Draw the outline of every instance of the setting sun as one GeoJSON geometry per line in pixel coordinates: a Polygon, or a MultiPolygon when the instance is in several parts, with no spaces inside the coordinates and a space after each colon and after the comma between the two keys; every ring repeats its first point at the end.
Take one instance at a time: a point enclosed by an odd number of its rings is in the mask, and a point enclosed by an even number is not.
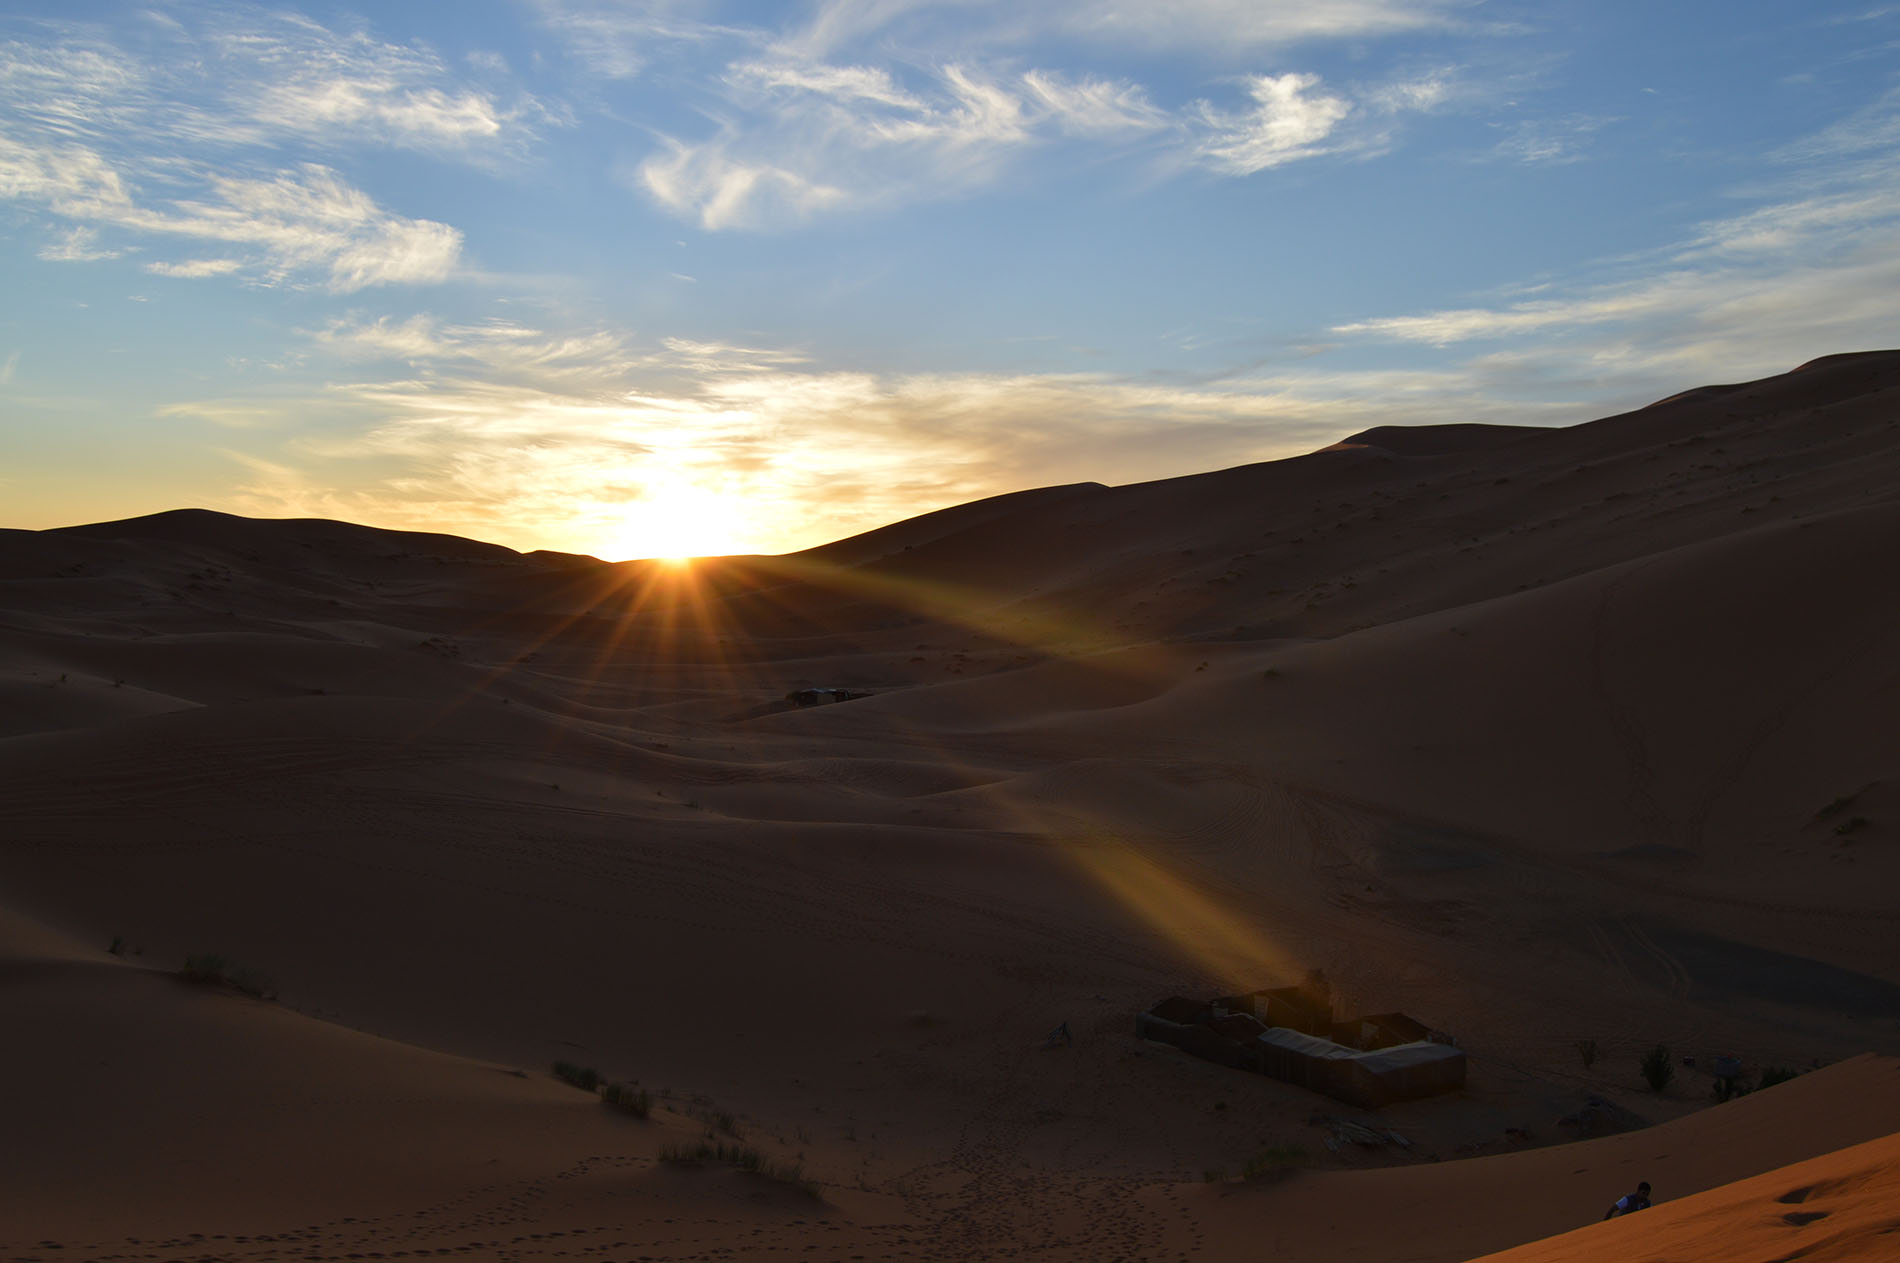
{"type": "Polygon", "coordinates": [[[686,483],[675,483],[652,488],[640,499],[628,505],[618,525],[599,547],[600,555],[609,560],[654,559],[682,565],[696,557],[723,555],[746,550],[743,534],[750,518],[743,504],[735,498],[686,483]]]}

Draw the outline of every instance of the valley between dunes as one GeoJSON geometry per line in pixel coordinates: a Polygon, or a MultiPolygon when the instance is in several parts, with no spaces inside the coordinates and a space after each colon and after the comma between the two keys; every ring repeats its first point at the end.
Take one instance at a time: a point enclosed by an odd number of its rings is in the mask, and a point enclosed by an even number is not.
{"type": "Polygon", "coordinates": [[[1900,351],[1843,355],[1573,428],[1385,427],[1300,458],[1139,485],[1050,487],[936,512],[798,555],[622,564],[323,521],[261,521],[196,511],[0,537],[0,1259],[490,1259],[1343,1260],[1874,1259],[1900,1249],[1900,351]],[[1286,985],[1322,968],[1346,1013],[1402,1010],[1455,1037],[1471,1059],[1463,1092],[1368,1112],[1136,1038],[1134,1015],[1158,999],[1286,985]],[[709,1133],[802,1172],[802,1182],[660,1157],[709,1133]],[[549,1074],[563,1060],[652,1092],[651,1118],[625,1116],[549,1074]],[[1707,1067],[1717,1054],[1806,1074],[1718,1106],[1707,1067]],[[213,951],[270,980],[272,1001],[175,977],[186,956],[213,951]],[[1680,1067],[1660,1094],[1645,1087],[1637,1060],[1662,1043],[1680,1067]],[[1596,1222],[1639,1178],[1656,1186],[1654,1210],[1596,1222]],[[869,697],[801,709],[783,699],[794,688],[846,688],[869,697]],[[1405,1141],[1366,1148],[1341,1124],[1373,1120],[1405,1141]]]}

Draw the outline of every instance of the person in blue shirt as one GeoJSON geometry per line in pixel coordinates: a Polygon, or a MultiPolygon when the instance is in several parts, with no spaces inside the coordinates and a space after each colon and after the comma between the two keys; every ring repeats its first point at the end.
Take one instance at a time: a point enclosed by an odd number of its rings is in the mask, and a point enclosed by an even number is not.
{"type": "Polygon", "coordinates": [[[1634,1193],[1623,1196],[1605,1213],[1604,1220],[1620,1215],[1626,1215],[1651,1206],[1651,1187],[1648,1182],[1641,1182],[1634,1193]]]}

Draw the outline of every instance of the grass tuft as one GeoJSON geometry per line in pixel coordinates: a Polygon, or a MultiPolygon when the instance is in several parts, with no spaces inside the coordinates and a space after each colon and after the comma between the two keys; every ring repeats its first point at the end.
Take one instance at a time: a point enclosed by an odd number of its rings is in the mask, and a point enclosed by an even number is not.
{"type": "Polygon", "coordinates": [[[600,1086],[600,1097],[603,1103],[643,1119],[649,1117],[652,1103],[651,1093],[632,1084],[608,1083],[600,1086]]]}
{"type": "Polygon", "coordinates": [[[1243,1180],[1254,1181],[1289,1172],[1305,1164],[1309,1156],[1303,1147],[1291,1144],[1268,1147],[1247,1160],[1241,1171],[1243,1180]]]}
{"type": "Polygon", "coordinates": [[[1674,1065],[1670,1051],[1666,1046],[1659,1044],[1641,1058],[1641,1071],[1645,1080],[1653,1091],[1660,1093],[1664,1090],[1674,1077],[1674,1065]]]}
{"type": "Polygon", "coordinates": [[[591,1092],[596,1090],[602,1082],[602,1077],[596,1069],[565,1061],[556,1061],[551,1068],[554,1076],[571,1085],[582,1090],[591,1092]]]}
{"type": "Polygon", "coordinates": [[[818,1196],[816,1185],[805,1177],[802,1162],[771,1162],[759,1149],[744,1145],[702,1141],[694,1145],[668,1145],[662,1148],[659,1159],[663,1164],[693,1166],[708,1164],[725,1165],[785,1184],[813,1196],[818,1196]]]}
{"type": "Polygon", "coordinates": [[[276,994],[273,980],[269,976],[235,963],[219,953],[200,953],[188,956],[178,975],[183,980],[195,984],[211,986],[228,986],[254,998],[275,1000],[276,994]]]}

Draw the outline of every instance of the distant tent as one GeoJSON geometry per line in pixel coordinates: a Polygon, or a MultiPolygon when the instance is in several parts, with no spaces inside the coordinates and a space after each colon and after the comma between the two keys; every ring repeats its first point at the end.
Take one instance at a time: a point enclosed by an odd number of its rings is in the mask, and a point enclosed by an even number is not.
{"type": "Polygon", "coordinates": [[[1310,985],[1275,989],[1223,997],[1207,1005],[1172,995],[1136,1017],[1136,1033],[1221,1065],[1248,1070],[1368,1108],[1433,1095],[1462,1087],[1466,1080],[1466,1053],[1449,1043],[1436,1041],[1424,1025],[1402,1013],[1376,1014],[1333,1023],[1329,1003],[1320,1007],[1310,985]]]}
{"type": "Polygon", "coordinates": [[[1370,1051],[1429,1039],[1432,1033],[1428,1027],[1403,1013],[1394,1012],[1359,1017],[1334,1023],[1332,1038],[1337,1042],[1358,1049],[1370,1051]]]}
{"type": "Polygon", "coordinates": [[[1436,1042],[1422,1041],[1369,1052],[1357,1053],[1341,1061],[1338,1068],[1340,1078],[1332,1095],[1354,1104],[1369,1107],[1425,1097],[1460,1088],[1466,1083],[1466,1055],[1461,1049],[1436,1042]]]}
{"type": "Polygon", "coordinates": [[[824,687],[826,688],[804,688],[793,690],[785,695],[785,700],[802,707],[854,700],[871,696],[869,692],[857,691],[841,688],[824,687]]]}
{"type": "Polygon", "coordinates": [[[1288,1028],[1321,1037],[1332,1035],[1333,1020],[1330,1004],[1318,1004],[1309,990],[1299,987],[1284,987],[1222,998],[1215,1003],[1219,1006],[1236,1011],[1250,1013],[1268,1027],[1288,1028]]]}
{"type": "Polygon", "coordinates": [[[1354,1051],[1329,1040],[1284,1027],[1275,1027],[1264,1032],[1257,1040],[1261,1071],[1270,1077],[1328,1095],[1335,1095],[1334,1088],[1342,1080],[1336,1064],[1353,1056],[1354,1051]]]}

